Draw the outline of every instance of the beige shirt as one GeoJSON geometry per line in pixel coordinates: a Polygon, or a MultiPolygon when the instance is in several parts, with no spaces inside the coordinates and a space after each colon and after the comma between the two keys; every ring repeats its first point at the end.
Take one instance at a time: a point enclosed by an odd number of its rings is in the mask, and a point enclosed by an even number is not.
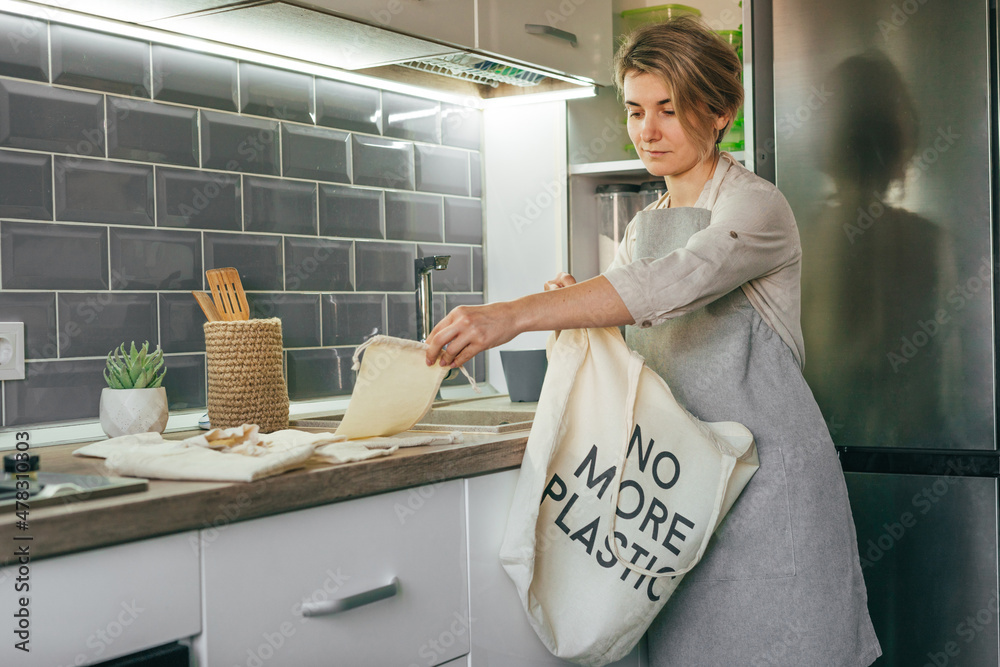
{"type": "MultiPolygon", "coordinates": [[[[694,207],[711,210],[711,221],[707,228],[691,236],[685,246],[657,259],[632,259],[636,238],[635,222],[629,223],[615,259],[604,273],[625,304],[638,326],[649,327],[698,309],[739,287],[764,320],[791,349],[800,367],[804,364],[804,348],[800,317],[801,246],[794,216],[786,200],[773,184],[757,176],[738,163],[727,153],[722,153],[712,179],[706,184],[694,207]]],[[[646,209],[666,208],[668,194],[646,209]]]]}

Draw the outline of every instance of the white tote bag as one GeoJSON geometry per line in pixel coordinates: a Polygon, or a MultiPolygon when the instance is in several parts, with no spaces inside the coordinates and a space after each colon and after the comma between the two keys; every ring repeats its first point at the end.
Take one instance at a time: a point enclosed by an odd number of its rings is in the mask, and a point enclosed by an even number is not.
{"type": "Polygon", "coordinates": [[[752,434],[735,422],[708,423],[699,421],[678,404],[666,383],[627,347],[617,328],[566,330],[550,338],[548,367],[500,552],[502,565],[515,584],[531,625],[552,654],[581,664],[599,666],[622,658],[634,647],[685,574],[701,560],[711,536],[759,465],[752,434]]]}

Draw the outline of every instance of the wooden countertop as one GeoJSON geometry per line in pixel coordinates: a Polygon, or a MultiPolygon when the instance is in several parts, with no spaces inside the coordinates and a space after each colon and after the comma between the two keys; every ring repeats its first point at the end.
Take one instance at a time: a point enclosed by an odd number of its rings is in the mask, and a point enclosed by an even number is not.
{"type": "MultiPolygon", "coordinates": [[[[504,434],[466,433],[463,444],[403,448],[386,457],[339,465],[309,461],[304,468],[249,483],[195,482],[150,479],[147,491],[95,499],[71,501],[30,510],[28,531],[16,531],[14,511],[0,515],[0,541],[12,546],[14,533],[33,536],[30,545],[32,560],[179,532],[210,527],[403,488],[519,467],[528,437],[528,430],[504,434]]],[[[43,471],[110,476],[102,460],[71,455],[81,444],[40,447],[43,471]]],[[[3,549],[0,565],[14,563],[13,549],[3,549]]],[[[189,438],[193,431],[164,435],[170,439],[189,438]]]]}

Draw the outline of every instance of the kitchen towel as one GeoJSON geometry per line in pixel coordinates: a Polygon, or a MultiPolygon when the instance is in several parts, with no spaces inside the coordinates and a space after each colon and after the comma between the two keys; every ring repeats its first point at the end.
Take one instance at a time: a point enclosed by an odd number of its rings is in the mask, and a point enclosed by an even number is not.
{"type": "Polygon", "coordinates": [[[380,437],[350,441],[329,431],[316,433],[292,429],[286,429],[261,435],[257,425],[244,425],[227,429],[215,429],[185,440],[165,440],[158,432],[117,437],[87,445],[74,451],[73,455],[105,458],[107,467],[117,474],[150,478],[207,481],[252,481],[300,467],[306,460],[315,457],[329,463],[346,463],[390,455],[400,447],[462,443],[463,437],[460,432],[394,437],[380,437]]]}
{"type": "Polygon", "coordinates": [[[676,401],[668,385],[626,344],[617,328],[566,330],[550,337],[549,362],[500,551],[501,564],[514,582],[529,622],[552,654],[584,665],[601,666],[622,658],[635,646],[686,573],[699,562],[713,533],[759,465],[751,431],[736,422],[705,423],[695,418],[676,401]]]}

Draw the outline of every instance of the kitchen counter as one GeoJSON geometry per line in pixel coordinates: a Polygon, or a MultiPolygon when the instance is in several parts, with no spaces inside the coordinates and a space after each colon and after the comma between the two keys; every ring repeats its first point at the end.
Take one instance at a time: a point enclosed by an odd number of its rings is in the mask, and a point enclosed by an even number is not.
{"type": "MultiPolygon", "coordinates": [[[[10,545],[14,533],[32,536],[31,553],[34,560],[189,530],[223,526],[230,523],[410,487],[519,467],[529,432],[525,430],[508,433],[465,433],[463,444],[403,448],[388,456],[340,465],[309,460],[304,468],[249,483],[150,480],[146,491],[103,498],[74,500],[29,510],[29,530],[20,532],[14,527],[18,518],[13,511],[0,515],[0,539],[10,545]]],[[[32,453],[41,454],[43,471],[109,476],[102,459],[72,456],[83,443],[35,448],[32,453]]],[[[13,549],[0,554],[0,566],[14,562],[13,549]]],[[[198,432],[166,433],[167,439],[184,439],[198,432]]]]}

